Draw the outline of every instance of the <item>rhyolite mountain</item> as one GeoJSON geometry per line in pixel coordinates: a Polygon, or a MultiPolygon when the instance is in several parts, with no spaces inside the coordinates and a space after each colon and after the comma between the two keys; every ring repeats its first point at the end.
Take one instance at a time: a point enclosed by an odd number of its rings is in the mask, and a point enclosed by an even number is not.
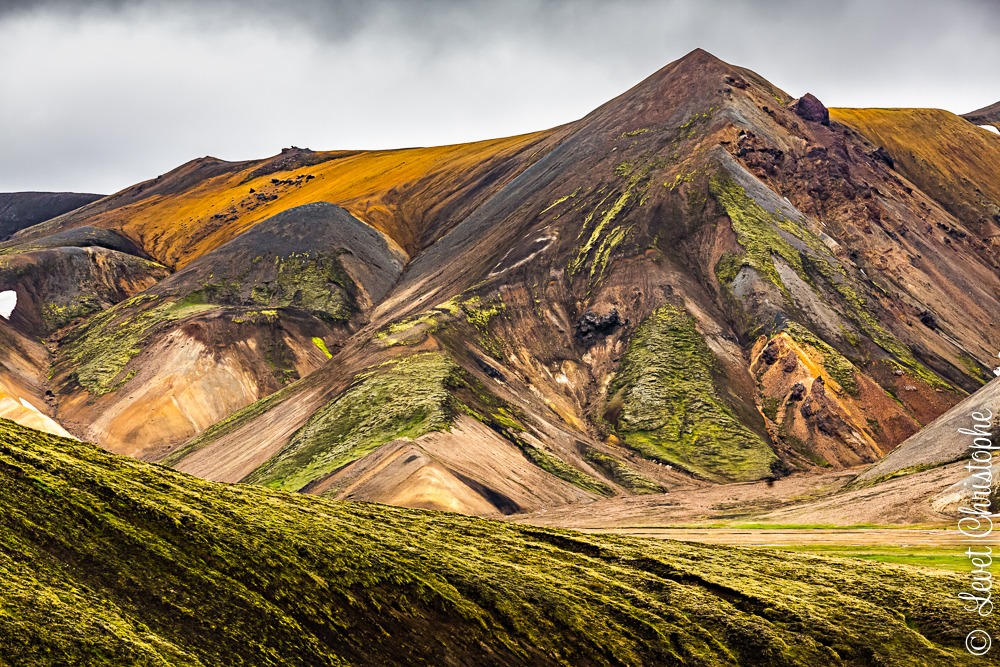
{"type": "Polygon", "coordinates": [[[462,145],[389,151],[316,152],[293,147],[270,159],[233,163],[208,157],[17,233],[0,247],[0,287],[26,293],[12,321],[1,328],[0,391],[36,406],[39,419],[108,448],[214,480],[484,515],[512,514],[610,496],[660,493],[677,483],[751,481],[809,471],[874,463],[986,382],[1000,339],[1000,138],[944,111],[827,109],[812,95],[795,99],[757,75],[696,50],[576,122],[534,134],[462,145]],[[70,268],[50,269],[83,253],[70,268]]]}

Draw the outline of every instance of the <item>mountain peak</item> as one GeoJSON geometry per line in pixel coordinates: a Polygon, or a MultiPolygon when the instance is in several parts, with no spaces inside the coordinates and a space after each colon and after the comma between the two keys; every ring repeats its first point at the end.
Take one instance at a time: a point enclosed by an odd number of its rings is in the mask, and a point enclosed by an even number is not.
{"type": "Polygon", "coordinates": [[[673,62],[676,64],[683,63],[709,63],[720,64],[728,67],[729,65],[705,49],[699,47],[694,49],[680,58],[673,62]]]}
{"type": "Polygon", "coordinates": [[[754,72],[729,64],[703,49],[697,48],[655,72],[618,97],[601,106],[589,115],[585,122],[614,136],[633,127],[674,126],[682,124],[694,116],[732,104],[737,99],[750,97],[765,100],[777,99],[786,105],[792,98],[754,72]]]}

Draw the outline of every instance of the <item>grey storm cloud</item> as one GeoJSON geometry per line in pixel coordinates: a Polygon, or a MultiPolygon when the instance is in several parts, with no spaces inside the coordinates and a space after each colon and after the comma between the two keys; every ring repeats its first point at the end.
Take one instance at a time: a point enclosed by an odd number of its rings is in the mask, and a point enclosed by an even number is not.
{"type": "Polygon", "coordinates": [[[795,96],[810,91],[832,106],[935,106],[962,113],[1000,100],[998,85],[1000,1],[852,0],[843,1],[609,0],[300,0],[288,2],[253,0],[0,0],[0,190],[68,190],[110,192],[163,172],[191,158],[209,154],[226,159],[264,157],[292,144],[316,149],[383,148],[458,142],[527,132],[574,120],[695,47],[702,47],[729,62],[751,68],[795,96]]]}

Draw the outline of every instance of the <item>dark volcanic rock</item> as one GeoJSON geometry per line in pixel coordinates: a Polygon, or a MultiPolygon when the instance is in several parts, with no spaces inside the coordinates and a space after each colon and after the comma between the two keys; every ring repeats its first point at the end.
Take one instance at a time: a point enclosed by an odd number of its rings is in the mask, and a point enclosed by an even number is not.
{"type": "Polygon", "coordinates": [[[818,122],[824,125],[829,125],[830,119],[829,112],[820,100],[811,94],[809,92],[792,103],[791,108],[797,115],[805,120],[812,122],[818,122]]]}
{"type": "Polygon", "coordinates": [[[798,401],[802,400],[805,394],[806,389],[804,384],[798,381],[792,388],[791,394],[789,396],[789,401],[798,401]]]}
{"type": "Polygon", "coordinates": [[[599,315],[592,311],[587,311],[580,317],[575,326],[574,336],[577,341],[586,345],[594,343],[599,338],[603,338],[611,333],[623,323],[616,308],[612,308],[606,315],[599,315]]]}
{"type": "Polygon", "coordinates": [[[880,146],[880,147],[868,154],[873,158],[882,162],[894,169],[895,167],[895,161],[884,147],[880,146]]]}
{"type": "Polygon", "coordinates": [[[922,323],[929,328],[933,329],[937,329],[939,326],[937,321],[934,315],[930,312],[925,310],[919,316],[922,323]]]}
{"type": "Polygon", "coordinates": [[[779,352],[776,344],[774,340],[770,341],[761,354],[762,360],[769,366],[777,362],[779,356],[779,352]]]}
{"type": "Polygon", "coordinates": [[[783,364],[782,371],[785,373],[793,373],[798,367],[798,358],[793,352],[787,355],[783,364]]]}

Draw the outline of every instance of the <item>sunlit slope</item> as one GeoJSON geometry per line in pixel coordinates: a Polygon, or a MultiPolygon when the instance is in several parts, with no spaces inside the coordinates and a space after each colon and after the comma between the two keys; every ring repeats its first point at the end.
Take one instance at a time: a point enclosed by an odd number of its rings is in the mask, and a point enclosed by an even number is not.
{"type": "Polygon", "coordinates": [[[926,193],[932,196],[953,214],[983,237],[996,235],[1000,230],[1000,137],[974,125],[961,117],[940,109],[831,109],[832,118],[853,128],[877,144],[885,147],[896,163],[899,171],[926,193]]]}
{"type": "Polygon", "coordinates": [[[119,230],[140,243],[154,258],[177,269],[228,241],[259,222],[285,210],[316,201],[336,203],[383,232],[411,254],[450,221],[450,212],[474,208],[490,192],[487,186],[501,182],[515,174],[532,153],[530,149],[552,133],[547,131],[515,137],[449,146],[380,151],[348,151],[317,153],[292,148],[270,160],[233,164],[205,158],[108,199],[98,211],[65,216],[29,232],[35,236],[84,224],[119,230]],[[157,180],[178,181],[177,185],[158,184],[157,180]],[[143,188],[155,193],[144,197],[143,188]],[[198,170],[200,161],[207,168],[198,170]]]}
{"type": "MultiPolygon", "coordinates": [[[[94,447],[41,434],[0,419],[0,577],[0,663],[12,665],[527,665],[980,665],[962,650],[963,617],[955,594],[962,582],[956,576],[856,561],[584,535],[375,505],[341,503],[250,487],[219,485],[107,453],[94,447]]],[[[995,621],[981,618],[983,626],[995,631],[995,621]]]]}

